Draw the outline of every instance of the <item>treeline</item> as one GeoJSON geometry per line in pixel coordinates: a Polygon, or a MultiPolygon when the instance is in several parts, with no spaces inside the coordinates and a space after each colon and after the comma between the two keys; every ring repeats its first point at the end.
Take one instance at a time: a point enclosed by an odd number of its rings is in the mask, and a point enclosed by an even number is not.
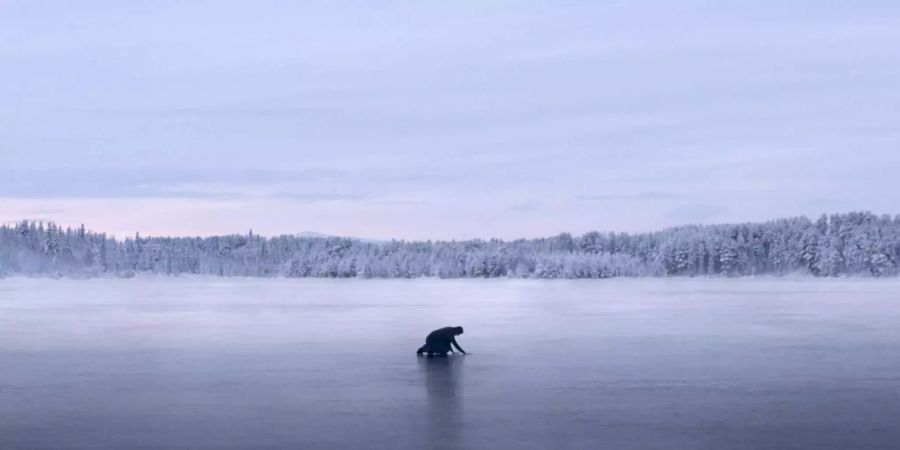
{"type": "Polygon", "coordinates": [[[576,237],[566,233],[553,237],[527,240],[405,241],[374,242],[347,238],[282,236],[267,238],[252,234],[205,237],[136,237],[117,240],[104,234],[30,221],[0,227],[0,275],[14,274],[87,277],[106,275],[130,276],[136,273],[169,274],[206,274],[229,276],[363,278],[409,278],[427,276],[446,278],[598,278],[652,276],[735,276],[800,273],[816,276],[868,275],[877,277],[898,275],[900,258],[900,217],[878,216],[864,211],[824,216],[815,221],[802,217],[765,222],[727,225],[682,226],[651,233],[630,234],[592,232],[576,237]]]}

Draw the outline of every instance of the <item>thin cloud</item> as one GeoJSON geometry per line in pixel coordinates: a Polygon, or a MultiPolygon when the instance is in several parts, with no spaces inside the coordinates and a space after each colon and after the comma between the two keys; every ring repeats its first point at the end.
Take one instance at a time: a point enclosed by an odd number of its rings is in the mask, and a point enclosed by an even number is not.
{"type": "Polygon", "coordinates": [[[666,211],[665,216],[675,219],[676,223],[702,223],[712,221],[727,215],[731,210],[724,206],[716,204],[686,204],[666,211]]]}
{"type": "Polygon", "coordinates": [[[270,198],[293,200],[311,203],[325,201],[359,201],[364,200],[366,196],[359,194],[330,193],[314,192],[278,192],[268,196],[270,198]]]}
{"type": "Polygon", "coordinates": [[[224,107],[187,107],[165,108],[62,108],[61,112],[97,115],[107,117],[157,117],[161,118],[174,117],[237,117],[241,118],[256,117],[297,117],[331,115],[339,113],[341,109],[330,107],[240,107],[226,106],[224,107]]]}
{"type": "Polygon", "coordinates": [[[231,196],[245,196],[249,193],[232,188],[236,186],[259,186],[278,183],[300,183],[323,182],[346,176],[343,172],[335,170],[322,170],[316,169],[292,171],[274,170],[143,170],[131,169],[65,170],[0,170],[0,198],[190,198],[225,199],[231,196]],[[232,186],[226,189],[205,189],[210,186],[232,186]]]}
{"type": "Polygon", "coordinates": [[[528,200],[522,202],[516,203],[510,206],[509,206],[508,210],[513,212],[520,213],[525,213],[534,211],[542,207],[542,203],[535,200],[528,200]]]}
{"type": "Polygon", "coordinates": [[[625,194],[596,194],[580,195],[576,196],[577,199],[583,201],[607,201],[630,200],[673,200],[687,198],[687,195],[657,192],[643,192],[645,193],[625,194]]]}

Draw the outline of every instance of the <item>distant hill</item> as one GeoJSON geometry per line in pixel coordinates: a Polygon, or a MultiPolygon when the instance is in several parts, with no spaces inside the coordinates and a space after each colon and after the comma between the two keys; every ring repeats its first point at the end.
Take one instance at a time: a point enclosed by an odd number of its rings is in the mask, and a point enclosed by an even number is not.
{"type": "Polygon", "coordinates": [[[335,236],[317,232],[309,231],[304,231],[293,235],[300,238],[324,238],[337,237],[335,236]]]}
{"type": "Polygon", "coordinates": [[[355,237],[338,236],[321,233],[317,232],[309,231],[305,231],[292,235],[301,238],[344,238],[362,242],[383,242],[385,241],[375,239],[355,237]]]}

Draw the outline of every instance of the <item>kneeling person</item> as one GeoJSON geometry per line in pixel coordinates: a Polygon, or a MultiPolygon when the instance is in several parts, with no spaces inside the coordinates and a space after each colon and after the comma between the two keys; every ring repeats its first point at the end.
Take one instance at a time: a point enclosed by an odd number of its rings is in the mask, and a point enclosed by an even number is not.
{"type": "Polygon", "coordinates": [[[446,356],[448,352],[453,353],[453,346],[461,353],[466,355],[466,352],[460,347],[456,341],[455,336],[463,334],[463,328],[458,326],[456,327],[447,327],[436,330],[430,333],[426,338],[426,343],[416,351],[418,355],[425,354],[429,356],[437,355],[440,356],[446,356]]]}

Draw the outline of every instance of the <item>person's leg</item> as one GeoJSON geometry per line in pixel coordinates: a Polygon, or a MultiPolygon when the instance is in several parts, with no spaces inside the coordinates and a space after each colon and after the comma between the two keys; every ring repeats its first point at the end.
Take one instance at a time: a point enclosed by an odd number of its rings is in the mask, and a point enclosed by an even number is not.
{"type": "Polygon", "coordinates": [[[447,356],[447,353],[452,351],[452,349],[449,342],[441,342],[431,346],[432,349],[441,356],[447,356]]]}

